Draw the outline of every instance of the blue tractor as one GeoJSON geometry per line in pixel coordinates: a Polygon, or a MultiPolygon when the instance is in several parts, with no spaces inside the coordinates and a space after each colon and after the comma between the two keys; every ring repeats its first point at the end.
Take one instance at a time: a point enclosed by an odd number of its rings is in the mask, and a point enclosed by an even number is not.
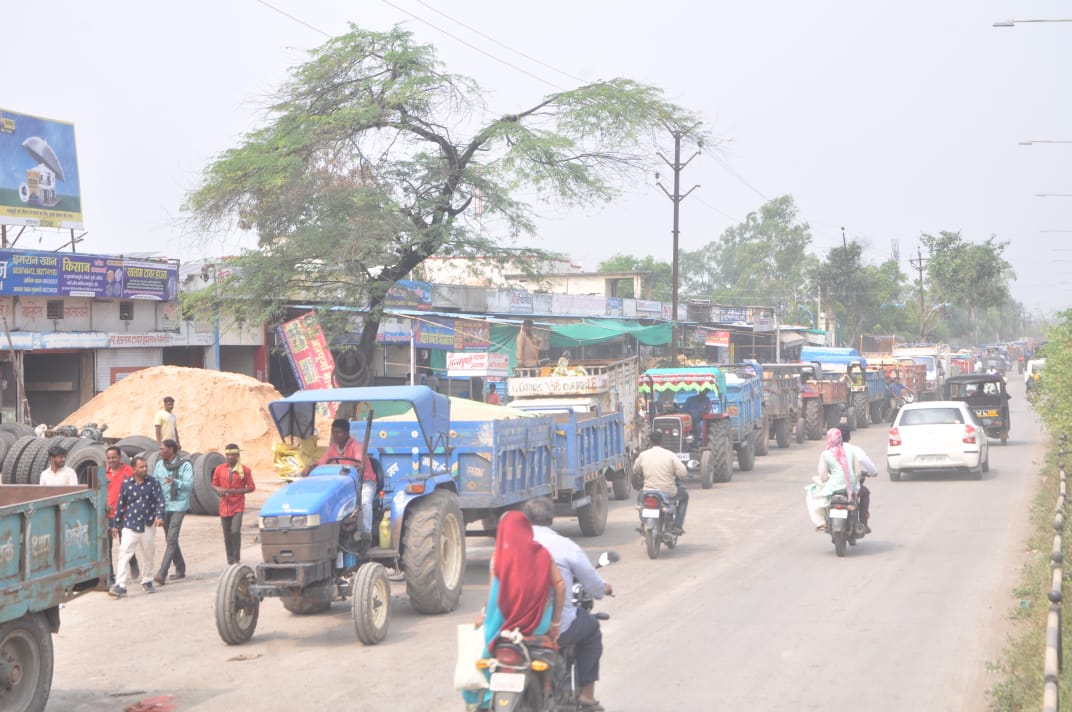
{"type": "Polygon", "coordinates": [[[233,563],[220,577],[216,598],[216,627],[223,641],[232,645],[247,642],[255,631],[261,600],[277,596],[292,614],[325,612],[334,601],[350,599],[357,638],[366,645],[380,643],[387,634],[392,594],[387,570],[404,574],[410,603],[420,612],[431,614],[453,611],[461,594],[465,563],[465,525],[454,480],[447,465],[451,453],[449,400],[424,385],[300,391],[268,406],[281,438],[314,438],[318,407],[337,402],[338,414],[350,413],[351,436],[364,443],[365,463],[341,459],[313,468],[307,477],[296,480],[271,495],[260,510],[259,528],[263,562],[253,567],[233,563]],[[378,476],[373,509],[372,541],[362,539],[360,491],[363,471],[370,466],[378,476]],[[396,429],[414,444],[403,453],[370,446],[375,422],[376,438],[389,438],[396,429]],[[409,414],[409,419],[391,418],[409,414]]]}

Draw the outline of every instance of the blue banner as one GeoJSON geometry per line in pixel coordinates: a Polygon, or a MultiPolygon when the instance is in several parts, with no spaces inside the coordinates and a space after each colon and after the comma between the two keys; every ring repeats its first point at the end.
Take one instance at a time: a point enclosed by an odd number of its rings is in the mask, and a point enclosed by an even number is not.
{"type": "Polygon", "coordinates": [[[47,252],[0,249],[0,296],[62,296],[100,298],[140,299],[160,301],[173,301],[177,300],[178,268],[175,263],[125,259],[115,257],[74,253],[47,252]]]}

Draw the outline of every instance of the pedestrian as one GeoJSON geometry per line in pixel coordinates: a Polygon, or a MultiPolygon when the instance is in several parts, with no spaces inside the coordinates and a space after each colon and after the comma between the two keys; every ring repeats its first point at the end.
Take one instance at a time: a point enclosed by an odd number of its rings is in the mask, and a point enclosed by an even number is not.
{"type": "Polygon", "coordinates": [[[515,354],[518,367],[531,368],[539,365],[539,343],[534,333],[534,327],[532,319],[525,319],[516,339],[515,346],[515,354]]]}
{"type": "Polygon", "coordinates": [[[501,400],[497,390],[497,386],[494,382],[488,385],[488,394],[486,398],[486,403],[490,404],[501,405],[501,400]]]}
{"type": "Polygon", "coordinates": [[[67,450],[58,444],[54,444],[48,448],[49,467],[40,474],[39,484],[46,486],[79,486],[77,473],[66,465],[67,450]]]}
{"type": "Polygon", "coordinates": [[[241,529],[245,503],[245,495],[255,491],[255,483],[250,469],[240,463],[240,449],[237,444],[229,443],[224,450],[226,462],[216,467],[212,476],[212,486],[220,498],[219,512],[228,565],[240,563],[241,540],[241,529]]]}
{"type": "Polygon", "coordinates": [[[169,439],[175,441],[177,448],[181,449],[180,441],[177,425],[177,417],[173,411],[175,404],[174,397],[168,396],[163,399],[163,408],[157,412],[154,418],[154,425],[157,442],[161,443],[169,439]]]}
{"type": "MultiPolygon", "coordinates": [[[[106,449],[106,463],[105,478],[107,483],[108,493],[107,515],[109,532],[114,528],[115,512],[119,496],[123,483],[134,475],[133,468],[128,464],[122,462],[121,452],[119,448],[113,445],[106,449]]],[[[140,576],[140,569],[136,557],[131,556],[130,565],[131,575],[136,578],[140,576]]],[[[115,572],[113,565],[111,538],[109,539],[108,556],[111,576],[114,580],[115,572]]]]}
{"type": "Polygon", "coordinates": [[[119,569],[115,585],[109,589],[109,594],[119,598],[127,594],[126,584],[130,575],[129,564],[136,548],[145,566],[143,570],[142,587],[148,594],[155,591],[150,573],[155,551],[155,527],[162,527],[165,507],[164,495],[159,482],[155,477],[149,477],[146,458],[139,456],[134,459],[133,477],[123,482],[118,499],[112,537],[119,539],[119,569]]]}
{"type": "Polygon", "coordinates": [[[163,585],[168,578],[168,571],[173,563],[176,571],[170,575],[170,580],[180,580],[186,577],[186,563],[182,553],[179,541],[183,520],[188,510],[193,481],[192,465],[188,459],[179,456],[179,446],[175,440],[167,439],[160,444],[160,454],[153,475],[163,489],[165,506],[164,523],[166,535],[166,549],[156,576],[152,580],[158,585],[163,585]]]}

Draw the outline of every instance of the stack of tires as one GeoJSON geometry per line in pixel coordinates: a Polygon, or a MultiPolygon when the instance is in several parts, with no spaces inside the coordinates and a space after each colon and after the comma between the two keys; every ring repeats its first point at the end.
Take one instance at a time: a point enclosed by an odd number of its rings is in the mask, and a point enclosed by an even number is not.
{"type": "MultiPolygon", "coordinates": [[[[40,475],[49,466],[48,449],[57,443],[68,451],[66,465],[74,469],[81,484],[88,484],[92,473],[96,471],[103,475],[106,465],[106,443],[87,438],[59,436],[39,438],[31,427],[17,423],[0,424],[0,480],[4,484],[35,485],[39,483],[40,475]]],[[[193,488],[190,499],[190,513],[218,517],[220,499],[211,486],[212,473],[216,466],[225,462],[224,455],[214,452],[189,454],[181,451],[180,456],[190,460],[193,468],[193,488]]],[[[131,436],[115,442],[127,463],[137,456],[146,457],[149,473],[153,472],[159,456],[159,447],[155,439],[144,436],[131,436]]]]}
{"type": "MultiPolygon", "coordinates": [[[[220,499],[211,486],[212,473],[217,466],[225,462],[224,456],[217,452],[197,453],[191,454],[181,450],[180,457],[190,460],[193,468],[193,487],[190,498],[190,513],[198,515],[218,516],[220,499]]],[[[154,471],[159,457],[159,446],[155,439],[145,436],[129,436],[118,441],[116,445],[129,458],[140,456],[146,458],[150,474],[154,471]]]]}

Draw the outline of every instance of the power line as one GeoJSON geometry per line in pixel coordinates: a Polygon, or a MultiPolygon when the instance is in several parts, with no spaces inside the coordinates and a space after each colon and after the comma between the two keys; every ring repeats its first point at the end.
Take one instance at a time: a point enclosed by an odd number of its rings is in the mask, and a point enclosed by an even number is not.
{"type": "Polygon", "coordinates": [[[402,8],[390,0],[381,0],[387,5],[461,43],[487,57],[503,64],[527,76],[550,86],[560,91],[566,91],[563,87],[556,84],[486,51],[450,32],[432,23],[409,11],[402,8]]]}
{"type": "Polygon", "coordinates": [[[304,26],[331,39],[332,35],[302,20],[293,15],[286,12],[281,9],[270,4],[264,0],[254,0],[263,6],[268,8],[299,24],[304,26]]]}
{"type": "Polygon", "coordinates": [[[526,59],[583,84],[587,82],[585,79],[576,76],[551,65],[516,49],[462,22],[429,4],[423,0],[414,0],[421,5],[479,36],[492,42],[497,45],[526,59]]]}

